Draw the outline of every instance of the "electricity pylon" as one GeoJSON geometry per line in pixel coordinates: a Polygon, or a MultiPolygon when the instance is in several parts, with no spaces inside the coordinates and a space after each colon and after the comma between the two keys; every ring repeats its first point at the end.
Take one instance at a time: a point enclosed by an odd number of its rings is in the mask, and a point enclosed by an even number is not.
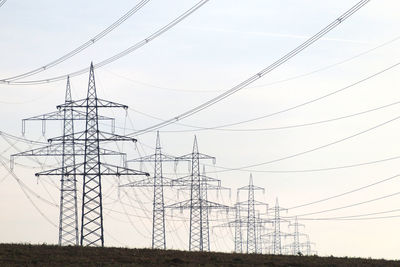
{"type": "MultiPolygon", "coordinates": [[[[76,175],[72,173],[70,176],[63,172],[61,173],[60,200],[59,227],[59,232],[58,245],[79,245],[77,200],[76,183],[76,175]]],[[[71,165],[75,165],[77,155],[84,155],[84,144],[75,144],[74,139],[71,140],[63,140],[59,143],[11,155],[11,164],[13,165],[14,157],[25,156],[61,156],[61,166],[63,167],[71,165]]],[[[42,121],[42,134],[45,135],[46,125],[46,121],[63,121],[63,136],[73,135],[74,131],[74,121],[79,120],[86,120],[86,116],[83,112],[77,111],[69,107],[65,107],[57,111],[24,119],[22,125],[23,135],[25,132],[25,125],[26,121],[42,121]]],[[[72,96],[69,78],[68,76],[65,97],[65,104],[72,103],[72,96]]],[[[100,149],[100,155],[125,155],[121,153],[105,149],[100,149]]],[[[115,119],[102,116],[100,116],[99,120],[109,120],[113,122],[115,119]]]]}
{"type": "Polygon", "coordinates": [[[217,180],[200,174],[200,160],[211,159],[215,162],[215,158],[204,154],[199,153],[198,148],[197,139],[195,135],[193,148],[193,152],[191,153],[177,158],[177,160],[191,160],[191,175],[173,180],[173,183],[177,185],[190,186],[190,199],[167,206],[167,208],[178,209],[190,209],[190,222],[189,245],[189,251],[200,251],[209,250],[208,225],[206,213],[212,209],[229,209],[229,207],[221,204],[209,201],[204,198],[204,185],[202,186],[203,181],[210,182],[217,180]]]}
{"type": "Polygon", "coordinates": [[[290,236],[290,234],[284,233],[281,230],[280,226],[281,222],[287,222],[287,220],[282,219],[280,215],[280,212],[287,209],[280,207],[279,208],[278,198],[276,198],[275,206],[270,209],[274,212],[274,216],[272,220],[273,224],[273,229],[271,233],[265,234],[271,238],[272,238],[272,253],[275,254],[282,254],[282,247],[281,236],[285,237],[290,236]]]}
{"type": "Polygon", "coordinates": [[[91,63],[90,70],[87,97],[84,99],[73,101],[58,106],[59,109],[72,108],[70,109],[83,108],[86,112],[86,126],[84,131],[49,139],[49,143],[56,142],[72,142],[84,144],[84,159],[82,163],[76,164],[41,172],[35,174],[36,176],[45,175],[83,175],[82,210],[80,244],[88,246],[104,246],[103,210],[102,201],[102,176],[139,175],[150,175],[147,173],[105,163],[101,161],[100,153],[101,151],[100,143],[114,141],[131,141],[136,142],[136,139],[111,133],[104,132],[99,130],[98,108],[122,108],[127,109],[127,106],[98,98],[97,95],[95,83],[93,63],[91,63]]]}
{"type": "Polygon", "coordinates": [[[171,180],[164,177],[162,169],[163,165],[162,163],[166,161],[171,161],[176,162],[176,158],[162,153],[159,133],[157,130],[156,146],[154,154],[147,156],[142,157],[137,159],[129,160],[126,162],[154,162],[154,174],[153,178],[147,178],[143,180],[133,182],[120,186],[123,187],[153,187],[153,207],[152,248],[155,249],[166,249],[165,222],[164,188],[166,186],[172,186],[171,180]]]}
{"type": "Polygon", "coordinates": [[[303,248],[305,248],[305,255],[312,255],[312,254],[316,255],[317,253],[317,251],[316,250],[312,250],[311,246],[315,246],[315,243],[314,242],[310,242],[309,237],[308,235],[304,235],[306,236],[306,241],[302,243],[300,243],[300,247],[303,248]]]}
{"type": "Polygon", "coordinates": [[[299,232],[299,227],[306,227],[302,224],[299,224],[298,221],[297,216],[295,217],[295,221],[294,223],[290,222],[289,225],[289,227],[293,227],[293,231],[292,235],[293,239],[293,243],[289,244],[289,248],[290,246],[291,248],[292,255],[298,255],[302,253],[301,251],[300,242],[300,236],[305,236],[307,235],[299,232]]]}
{"type": "Polygon", "coordinates": [[[257,253],[257,247],[256,224],[256,220],[255,205],[268,205],[266,204],[255,200],[254,195],[254,191],[260,190],[264,193],[266,189],[256,186],[254,187],[252,174],[250,174],[249,185],[242,187],[238,189],[238,193],[243,190],[248,191],[248,200],[244,202],[240,202],[239,205],[247,205],[247,215],[246,224],[247,228],[246,247],[246,253],[257,253]]]}

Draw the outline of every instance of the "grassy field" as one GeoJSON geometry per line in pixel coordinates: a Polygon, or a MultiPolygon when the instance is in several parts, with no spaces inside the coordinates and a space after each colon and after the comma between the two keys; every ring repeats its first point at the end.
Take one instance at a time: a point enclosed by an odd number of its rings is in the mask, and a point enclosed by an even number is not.
{"type": "Polygon", "coordinates": [[[251,254],[209,253],[203,252],[192,252],[169,250],[133,249],[121,248],[66,247],[47,245],[13,244],[0,244],[0,266],[112,266],[308,266],[306,267],[318,266],[400,266],[400,261],[391,261],[355,258],[317,257],[319,256],[282,256],[251,254]]]}

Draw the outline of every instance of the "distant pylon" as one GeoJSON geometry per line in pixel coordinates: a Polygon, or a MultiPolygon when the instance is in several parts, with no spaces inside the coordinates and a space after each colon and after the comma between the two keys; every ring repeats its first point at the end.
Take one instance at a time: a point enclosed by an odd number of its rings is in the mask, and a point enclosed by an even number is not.
{"type": "MultiPolygon", "coordinates": [[[[191,175],[188,177],[184,177],[174,180],[175,184],[185,186],[190,185],[190,200],[185,201],[169,205],[168,208],[185,209],[190,209],[190,222],[189,245],[189,251],[200,251],[209,250],[208,225],[207,218],[209,217],[204,214],[213,209],[228,209],[230,207],[209,201],[206,199],[202,199],[206,196],[201,192],[205,189],[203,182],[205,181],[220,181],[200,174],[200,160],[207,159],[211,159],[215,161],[215,158],[204,154],[199,153],[196,135],[195,137],[193,148],[193,152],[191,153],[177,158],[177,160],[191,160],[191,175]]],[[[207,189],[209,189],[209,185],[207,185],[207,189]]]]}
{"type": "Polygon", "coordinates": [[[280,211],[282,210],[286,210],[286,209],[279,207],[278,198],[276,198],[275,207],[273,207],[274,213],[273,224],[274,228],[273,237],[273,254],[282,254],[282,247],[281,238],[283,234],[281,231],[280,226],[282,219],[280,215],[280,211]]]}
{"type": "Polygon", "coordinates": [[[295,217],[295,221],[292,225],[292,223],[289,224],[289,227],[293,227],[293,236],[292,253],[293,255],[297,255],[300,253],[301,253],[300,243],[300,239],[299,226],[305,227],[304,226],[303,224],[299,224],[298,221],[297,216],[295,217]]]}
{"type": "Polygon", "coordinates": [[[265,189],[257,186],[255,186],[254,187],[252,174],[250,174],[249,183],[249,185],[247,186],[242,187],[238,189],[238,195],[240,190],[247,190],[248,192],[248,199],[246,203],[247,205],[247,218],[246,222],[247,226],[247,237],[246,246],[247,244],[246,252],[249,253],[257,253],[257,244],[256,227],[257,223],[256,222],[255,205],[265,205],[267,204],[261,202],[255,201],[254,196],[254,191],[256,190],[260,190],[265,191],[265,189]]]}
{"type": "Polygon", "coordinates": [[[128,162],[154,162],[154,174],[153,178],[147,178],[143,180],[133,182],[120,186],[123,187],[153,187],[153,200],[152,243],[152,249],[166,249],[165,220],[164,190],[164,186],[173,186],[171,179],[167,179],[163,176],[163,172],[162,170],[163,166],[162,162],[169,161],[176,162],[176,158],[162,153],[159,133],[157,130],[156,144],[155,153],[151,155],[142,157],[137,159],[128,160],[128,162]]]}

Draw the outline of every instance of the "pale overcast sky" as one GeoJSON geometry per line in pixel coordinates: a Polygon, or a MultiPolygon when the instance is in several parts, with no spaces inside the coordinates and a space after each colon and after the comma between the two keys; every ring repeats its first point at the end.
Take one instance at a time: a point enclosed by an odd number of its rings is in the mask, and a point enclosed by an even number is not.
{"type": "MultiPolygon", "coordinates": [[[[247,184],[252,171],[254,183],[266,189],[265,195],[257,193],[257,199],[273,206],[276,198],[283,207],[289,208],[333,196],[368,185],[398,174],[400,150],[399,135],[400,92],[399,67],[395,67],[356,85],[347,87],[399,63],[400,2],[395,0],[373,0],[320,40],[286,63],[250,86],[200,113],[179,122],[190,126],[214,128],[263,116],[290,108],[342,89],[346,89],[309,104],[267,118],[217,129],[200,130],[176,124],[160,129],[164,152],[176,155],[191,153],[194,133],[198,139],[200,152],[217,157],[216,167],[206,161],[208,175],[221,179],[223,186],[232,188],[231,197],[224,191],[218,197],[210,192],[212,200],[231,205],[236,199],[236,189],[247,184]],[[331,168],[361,164],[372,163],[336,169],[331,168]]],[[[104,112],[117,118],[117,134],[129,133],[161,122],[154,118],[169,119],[218,95],[265,68],[333,21],[359,1],[353,0],[253,0],[247,1],[211,0],[181,23],[143,47],[113,63],[95,70],[97,87],[99,97],[129,105],[127,117],[123,111],[104,112]]],[[[0,80],[17,75],[47,64],[89,40],[119,18],[139,1],[45,1],[9,0],[0,9],[0,80]]],[[[400,198],[400,181],[398,177],[351,194],[284,212],[282,216],[299,216],[319,255],[352,256],[398,259],[398,249],[400,212],[380,213],[399,209],[400,198]],[[386,196],[393,196],[348,208],[310,215],[305,214],[337,208],[386,196]],[[351,217],[358,220],[308,220],[371,214],[377,215],[351,217]]],[[[36,194],[57,205],[59,201],[59,178],[44,177],[37,180],[33,174],[39,170],[37,162],[18,158],[17,163],[34,167],[16,166],[14,172],[29,187],[28,196],[56,227],[44,219],[31,203],[13,177],[3,167],[0,178],[1,242],[58,243],[58,208],[37,198],[36,194]]],[[[25,80],[36,80],[67,74],[108,58],[147,37],[195,4],[192,0],[151,0],[148,4],[104,38],[64,63],[25,80]]],[[[117,179],[111,178],[104,183],[105,241],[106,246],[151,247],[151,192],[146,189],[117,189],[117,179]]],[[[65,80],[42,85],[0,85],[1,131],[21,137],[21,119],[55,110],[55,105],[63,103],[65,84],[65,80]]],[[[188,212],[167,211],[167,248],[188,249],[188,212]]],[[[152,132],[138,137],[138,150],[131,143],[120,146],[132,159],[153,151],[156,134],[152,132]]],[[[210,249],[218,251],[233,251],[233,229],[213,228],[210,249]]],[[[40,124],[28,123],[26,139],[43,140],[61,133],[61,123],[48,123],[49,131],[41,138],[40,124]]],[[[24,151],[32,146],[13,140],[0,139],[3,160],[19,150],[24,151]]],[[[71,78],[73,99],[85,97],[88,74],[71,78]]],[[[227,220],[227,213],[212,212],[212,227],[227,220]]],[[[178,202],[175,191],[168,189],[166,203],[178,202]]],[[[47,159],[45,165],[55,165],[54,159],[47,159]]],[[[179,200],[187,199],[184,191],[180,193],[179,200]]],[[[286,224],[282,223],[282,231],[289,231],[286,224]]],[[[172,166],[166,166],[166,173],[172,172],[172,166]]],[[[180,166],[180,172],[188,171],[186,166],[180,166]]],[[[146,165],[146,170],[151,171],[152,165],[146,165]]]]}

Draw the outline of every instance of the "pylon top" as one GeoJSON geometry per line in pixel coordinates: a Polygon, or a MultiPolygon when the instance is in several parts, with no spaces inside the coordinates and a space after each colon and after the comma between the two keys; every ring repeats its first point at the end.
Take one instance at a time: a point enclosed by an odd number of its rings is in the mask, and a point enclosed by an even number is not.
{"type": "Polygon", "coordinates": [[[91,62],[90,69],[89,77],[88,88],[87,98],[90,99],[97,99],[97,95],[95,83],[94,70],[93,62],[91,62]]]}
{"type": "Polygon", "coordinates": [[[70,85],[70,78],[71,77],[67,76],[67,83],[66,88],[65,99],[65,103],[69,103],[72,102],[72,97],[70,85]]]}
{"type": "Polygon", "coordinates": [[[160,131],[157,131],[156,144],[156,149],[161,149],[160,139],[159,132],[160,131]]]}
{"type": "Polygon", "coordinates": [[[250,173],[249,184],[251,187],[253,184],[253,180],[252,173],[250,173]]]}
{"type": "Polygon", "coordinates": [[[193,153],[198,153],[198,146],[196,134],[194,138],[193,153]]]}

